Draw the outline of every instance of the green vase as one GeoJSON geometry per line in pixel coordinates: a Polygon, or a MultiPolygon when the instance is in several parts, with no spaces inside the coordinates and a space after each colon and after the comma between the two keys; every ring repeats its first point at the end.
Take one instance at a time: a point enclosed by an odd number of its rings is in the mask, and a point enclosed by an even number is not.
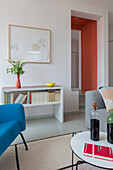
{"type": "Polygon", "coordinates": [[[113,111],[110,111],[110,114],[107,118],[107,141],[112,144],[113,144],[113,111]]]}

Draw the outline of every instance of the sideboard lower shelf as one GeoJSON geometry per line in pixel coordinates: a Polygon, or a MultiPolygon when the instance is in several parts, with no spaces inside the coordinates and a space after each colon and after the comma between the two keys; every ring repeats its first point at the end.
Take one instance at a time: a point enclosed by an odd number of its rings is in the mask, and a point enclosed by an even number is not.
{"type": "Polygon", "coordinates": [[[53,105],[61,104],[61,102],[48,102],[46,103],[33,104],[23,104],[24,107],[33,107],[40,106],[53,105]]]}

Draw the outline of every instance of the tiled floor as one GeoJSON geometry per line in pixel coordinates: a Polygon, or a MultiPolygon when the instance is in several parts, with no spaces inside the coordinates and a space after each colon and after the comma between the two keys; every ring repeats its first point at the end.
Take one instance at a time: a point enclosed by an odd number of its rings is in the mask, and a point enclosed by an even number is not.
{"type": "MultiPolygon", "coordinates": [[[[69,113],[65,115],[65,121],[64,123],[60,123],[55,117],[43,118],[37,119],[27,120],[27,127],[25,131],[23,133],[26,140],[27,141],[31,141],[33,140],[46,138],[56,136],[65,134],[73,132],[82,131],[87,130],[85,126],[85,117],[84,113],[80,112],[82,113],[69,113]]],[[[20,136],[19,135],[13,143],[20,143],[22,142],[20,138],[20,136]]]]}

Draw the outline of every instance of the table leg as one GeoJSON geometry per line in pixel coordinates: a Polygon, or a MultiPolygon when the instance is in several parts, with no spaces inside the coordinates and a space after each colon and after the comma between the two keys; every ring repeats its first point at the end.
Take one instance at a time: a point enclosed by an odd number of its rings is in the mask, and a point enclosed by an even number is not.
{"type": "Polygon", "coordinates": [[[72,170],[73,170],[73,150],[72,152],[72,170]]]}
{"type": "MultiPolygon", "coordinates": [[[[73,162],[74,156],[73,149],[72,151],[72,170],[73,170],[73,162]]],[[[74,135],[74,133],[72,133],[72,138],[74,135]]]]}
{"type": "Polygon", "coordinates": [[[78,170],[78,165],[85,163],[85,161],[77,161],[76,166],[76,170],[78,170]]]}
{"type": "Polygon", "coordinates": [[[78,170],[79,161],[77,161],[76,166],[76,170],[78,170]]]}

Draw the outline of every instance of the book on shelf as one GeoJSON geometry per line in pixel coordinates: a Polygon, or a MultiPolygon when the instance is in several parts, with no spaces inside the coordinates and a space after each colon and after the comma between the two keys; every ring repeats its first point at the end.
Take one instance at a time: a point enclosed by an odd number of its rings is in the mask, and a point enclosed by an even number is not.
{"type": "Polygon", "coordinates": [[[30,104],[30,91],[28,91],[27,94],[27,104],[30,104]]]}
{"type": "Polygon", "coordinates": [[[8,92],[7,99],[8,104],[10,104],[10,92],[9,94],[8,92]]]}
{"type": "Polygon", "coordinates": [[[24,95],[21,101],[20,100],[20,104],[23,104],[25,101],[27,97],[27,95],[24,95]]]}
{"type": "Polygon", "coordinates": [[[14,101],[14,94],[12,93],[4,93],[4,99],[5,97],[4,102],[4,104],[12,104],[14,101]]]}
{"type": "Polygon", "coordinates": [[[35,92],[31,93],[31,104],[36,104],[40,102],[39,99],[39,94],[37,93],[33,93],[35,92]]]}
{"type": "Polygon", "coordinates": [[[14,94],[12,93],[10,93],[10,104],[13,104],[14,102],[14,94]]]}
{"type": "Polygon", "coordinates": [[[40,92],[39,95],[38,100],[39,98],[39,103],[44,103],[44,96],[43,92],[40,92]]]}
{"type": "Polygon", "coordinates": [[[55,90],[48,90],[48,102],[54,102],[55,100],[55,90]]]}
{"type": "Polygon", "coordinates": [[[47,92],[43,92],[44,99],[44,103],[47,103],[48,101],[48,92],[46,91],[47,92]]]}
{"type": "Polygon", "coordinates": [[[15,103],[18,103],[23,104],[25,101],[27,97],[27,95],[21,94],[19,94],[15,101],[15,103]]]}
{"type": "Polygon", "coordinates": [[[8,104],[8,94],[6,93],[4,93],[4,104],[8,104]]]}
{"type": "Polygon", "coordinates": [[[60,90],[55,90],[55,101],[60,101],[60,90]]]}
{"type": "Polygon", "coordinates": [[[24,95],[23,94],[19,94],[15,101],[15,103],[19,103],[22,99],[24,95]]]}
{"type": "Polygon", "coordinates": [[[44,91],[42,92],[35,92],[31,93],[31,103],[33,104],[44,103],[48,102],[48,92],[44,91]]]}

